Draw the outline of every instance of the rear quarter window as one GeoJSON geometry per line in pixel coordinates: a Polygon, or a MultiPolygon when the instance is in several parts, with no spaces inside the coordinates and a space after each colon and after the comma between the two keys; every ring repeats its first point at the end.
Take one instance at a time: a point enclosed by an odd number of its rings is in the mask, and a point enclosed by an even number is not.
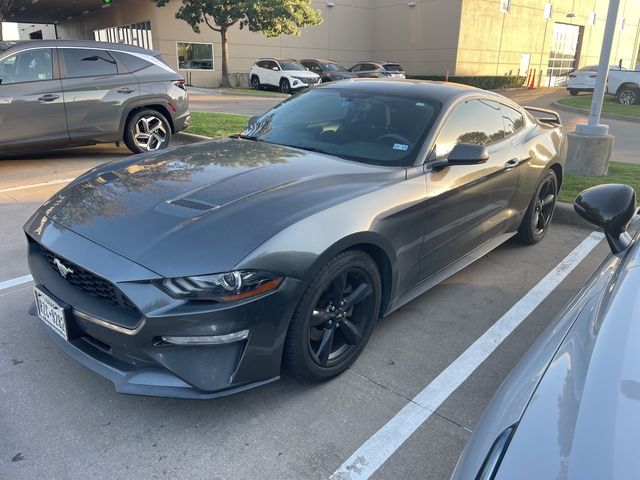
{"type": "Polygon", "coordinates": [[[398,64],[386,64],[382,67],[387,71],[402,71],[402,69],[400,65],[398,64]]]}
{"type": "Polygon", "coordinates": [[[121,52],[111,52],[111,54],[119,60],[129,72],[135,72],[143,69],[148,67],[152,65],[152,63],[137,56],[121,52]]]}

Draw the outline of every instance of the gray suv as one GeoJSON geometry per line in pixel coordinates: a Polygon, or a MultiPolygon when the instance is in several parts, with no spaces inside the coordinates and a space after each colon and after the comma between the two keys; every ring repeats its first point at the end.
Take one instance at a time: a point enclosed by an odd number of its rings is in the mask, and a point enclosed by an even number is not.
{"type": "Polygon", "coordinates": [[[44,40],[0,44],[0,152],[44,149],[124,141],[128,148],[135,153],[157,150],[167,147],[173,134],[187,127],[189,122],[188,98],[183,78],[166,64],[157,52],[128,45],[80,41],[44,40]]]}

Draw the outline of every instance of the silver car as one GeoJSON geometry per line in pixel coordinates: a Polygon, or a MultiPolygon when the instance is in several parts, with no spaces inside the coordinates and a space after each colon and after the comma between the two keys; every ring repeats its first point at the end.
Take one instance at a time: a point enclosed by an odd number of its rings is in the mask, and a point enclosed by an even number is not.
{"type": "Polygon", "coordinates": [[[157,150],[167,147],[173,134],[187,127],[189,122],[188,98],[183,78],[165,63],[158,52],[121,44],[79,41],[42,40],[0,44],[0,149],[2,153],[21,150],[35,150],[124,141],[128,148],[135,153],[157,150]]]}
{"type": "Polygon", "coordinates": [[[557,319],[550,326],[503,383],[485,412],[460,459],[452,478],[456,480],[540,480],[544,479],[563,480],[622,480],[640,478],[640,456],[637,452],[640,429],[640,218],[636,210],[634,190],[624,185],[602,185],[585,191],[578,196],[574,207],[580,215],[604,231],[612,252],[557,319]]]}

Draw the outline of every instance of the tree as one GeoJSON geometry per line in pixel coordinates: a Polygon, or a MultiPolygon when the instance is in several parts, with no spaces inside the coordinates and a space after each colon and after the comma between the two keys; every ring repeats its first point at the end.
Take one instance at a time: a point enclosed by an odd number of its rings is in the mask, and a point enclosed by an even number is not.
{"type": "MultiPolygon", "coordinates": [[[[181,0],[182,4],[175,17],[188,23],[196,33],[200,33],[200,28],[203,23],[213,30],[220,33],[221,39],[222,61],[222,76],[221,87],[230,87],[228,65],[228,29],[237,23],[240,29],[247,27],[250,31],[263,33],[266,37],[277,37],[283,34],[292,34],[299,35],[302,27],[319,24],[321,20],[320,11],[311,8],[311,0],[181,0]]],[[[171,0],[150,0],[160,7],[165,6],[171,0]]]]}
{"type": "Polygon", "coordinates": [[[0,41],[4,40],[3,39],[3,35],[2,22],[7,18],[8,14],[13,2],[13,0],[0,0],[0,41]]]}

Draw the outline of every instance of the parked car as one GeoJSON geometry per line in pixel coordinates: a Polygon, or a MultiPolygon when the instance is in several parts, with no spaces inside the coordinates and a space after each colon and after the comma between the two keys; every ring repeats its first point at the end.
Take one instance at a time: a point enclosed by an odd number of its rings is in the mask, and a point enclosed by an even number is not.
{"type": "MultiPolygon", "coordinates": [[[[572,96],[576,96],[581,92],[593,92],[595,87],[597,76],[598,65],[589,65],[574,71],[568,74],[567,84],[566,88],[572,96]]],[[[617,70],[626,70],[616,65],[612,65],[609,67],[610,71],[617,70]]]]}
{"type": "Polygon", "coordinates": [[[464,85],[355,79],[319,87],[289,99],[252,121],[241,136],[181,147],[156,155],[110,162],[82,175],[45,203],[25,225],[30,269],[36,282],[37,311],[55,342],[72,357],[113,382],[120,393],[206,398],[230,394],[278,379],[283,361],[296,376],[311,381],[326,381],[347,369],[363,351],[379,316],[384,317],[513,236],[525,243],[538,243],[547,233],[562,180],[566,148],[564,133],[558,115],[547,111],[542,122],[503,96],[464,85]]]}
{"type": "Polygon", "coordinates": [[[608,76],[606,89],[607,93],[615,95],[618,102],[627,105],[636,104],[640,103],[640,71],[610,71],[608,76]]]}
{"type": "Polygon", "coordinates": [[[44,149],[124,141],[128,148],[135,153],[167,148],[173,134],[187,127],[189,123],[189,104],[183,78],[166,64],[157,52],[127,45],[79,41],[42,40],[0,44],[0,118],[4,119],[0,131],[0,151],[29,150],[44,149]]]}
{"type": "Polygon", "coordinates": [[[308,71],[305,66],[293,59],[271,58],[258,59],[250,69],[250,84],[253,89],[268,88],[277,88],[283,93],[292,93],[321,83],[320,76],[313,72],[308,71]]]}
{"type": "Polygon", "coordinates": [[[546,330],[501,386],[476,427],[459,461],[452,478],[456,480],[478,479],[519,480],[557,479],[568,480],[599,479],[620,480],[639,477],[640,459],[635,449],[640,431],[640,373],[637,367],[640,354],[637,341],[640,336],[640,218],[636,212],[636,199],[633,189],[625,185],[601,185],[582,192],[574,203],[576,211],[595,226],[603,228],[611,250],[610,254],[555,321],[546,330]]]}
{"type": "Polygon", "coordinates": [[[399,64],[386,62],[363,62],[354,65],[348,70],[357,76],[364,78],[405,78],[405,72],[399,64]]]}
{"type": "Polygon", "coordinates": [[[306,67],[310,71],[319,75],[323,83],[327,83],[333,81],[342,80],[356,77],[356,75],[348,71],[343,65],[329,60],[313,59],[304,59],[299,62],[306,67]]]}

